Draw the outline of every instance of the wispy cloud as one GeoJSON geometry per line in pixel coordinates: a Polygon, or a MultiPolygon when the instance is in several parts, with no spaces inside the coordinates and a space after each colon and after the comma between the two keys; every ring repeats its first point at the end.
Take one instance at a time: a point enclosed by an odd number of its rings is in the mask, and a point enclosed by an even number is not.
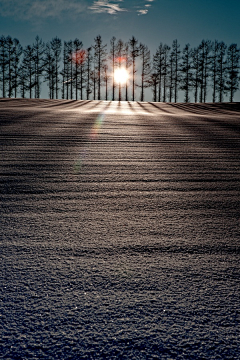
{"type": "Polygon", "coordinates": [[[139,9],[137,11],[138,15],[145,15],[147,14],[149,10],[152,5],[151,3],[152,3],[156,0],[144,0],[145,4],[142,5],[140,9],[140,6],[139,9]]]}
{"type": "MultiPolygon", "coordinates": [[[[121,6],[117,3],[115,2],[114,4],[112,1],[106,0],[97,0],[99,1],[94,1],[93,5],[88,8],[91,10],[92,10],[97,13],[102,13],[115,14],[119,12],[126,11],[127,11],[126,9],[119,7],[121,6]]],[[[122,2],[122,0],[117,0],[118,2],[122,2]]]]}
{"type": "Polygon", "coordinates": [[[140,15],[144,15],[148,13],[148,9],[140,9],[142,10],[137,10],[137,13],[140,15]]]}
{"type": "Polygon", "coordinates": [[[85,14],[90,12],[99,13],[104,13],[112,15],[124,12],[137,12],[138,15],[146,15],[155,0],[88,0],[0,0],[0,16],[13,17],[22,20],[38,21],[42,19],[53,18],[61,18],[62,16],[75,17],[83,12],[85,14]]]}
{"type": "Polygon", "coordinates": [[[80,14],[86,10],[87,6],[85,1],[71,0],[9,0],[0,0],[0,15],[5,16],[13,16],[19,19],[25,19],[27,20],[37,18],[60,17],[64,13],[80,14]]]}
{"type": "Polygon", "coordinates": [[[143,15],[147,14],[152,4],[155,0],[141,0],[135,1],[131,0],[131,2],[128,0],[95,0],[92,5],[88,7],[91,10],[97,13],[102,13],[115,14],[124,11],[133,12],[137,12],[138,14],[139,15],[143,15]],[[119,2],[124,3],[124,7],[120,6],[119,2]],[[137,6],[132,3],[136,3],[137,1],[137,6]]]}

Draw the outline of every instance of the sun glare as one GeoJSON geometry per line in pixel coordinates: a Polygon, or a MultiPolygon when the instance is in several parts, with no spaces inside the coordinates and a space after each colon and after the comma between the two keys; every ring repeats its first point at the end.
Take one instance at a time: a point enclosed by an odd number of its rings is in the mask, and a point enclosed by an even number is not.
{"type": "Polygon", "coordinates": [[[114,74],[114,78],[116,83],[125,84],[126,84],[127,81],[129,76],[127,70],[123,68],[118,68],[120,69],[115,70],[114,74]]]}

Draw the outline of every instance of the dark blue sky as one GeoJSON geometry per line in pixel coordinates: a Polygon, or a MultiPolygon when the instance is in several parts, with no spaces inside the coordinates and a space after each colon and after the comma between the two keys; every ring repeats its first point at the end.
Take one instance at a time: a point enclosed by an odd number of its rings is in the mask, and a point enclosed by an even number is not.
{"type": "MultiPolygon", "coordinates": [[[[177,39],[182,48],[188,43],[193,47],[198,46],[202,39],[225,41],[227,45],[237,43],[240,47],[240,0],[0,0],[0,35],[10,35],[19,39],[23,46],[33,43],[37,34],[46,42],[57,36],[64,40],[73,40],[77,37],[82,41],[85,48],[92,45],[96,36],[101,35],[104,42],[108,44],[108,50],[110,40],[113,36],[124,41],[129,40],[134,35],[141,42],[147,45],[153,54],[161,41],[171,46],[173,40],[177,39]]],[[[239,90],[236,99],[240,96],[239,90]]]]}
{"type": "Polygon", "coordinates": [[[94,36],[101,34],[107,44],[113,35],[117,38],[126,41],[133,35],[142,42],[148,45],[151,50],[155,51],[160,42],[171,44],[176,37],[183,47],[187,42],[192,46],[198,45],[202,39],[223,40],[228,44],[233,43],[240,43],[240,0],[118,0],[108,1],[78,0],[0,0],[0,34],[18,38],[23,45],[31,44],[37,34],[46,42],[56,36],[64,40],[69,40],[77,37],[81,40],[86,48],[93,43],[94,36]]]}

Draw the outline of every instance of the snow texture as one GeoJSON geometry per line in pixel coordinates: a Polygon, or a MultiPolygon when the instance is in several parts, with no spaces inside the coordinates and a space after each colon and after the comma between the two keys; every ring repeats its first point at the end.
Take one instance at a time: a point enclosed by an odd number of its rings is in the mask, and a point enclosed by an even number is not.
{"type": "Polygon", "coordinates": [[[240,228],[240,104],[183,104],[83,101],[0,99],[1,178],[0,277],[0,359],[164,359],[169,360],[202,359],[240,359],[239,302],[240,296],[239,252],[240,228]]]}

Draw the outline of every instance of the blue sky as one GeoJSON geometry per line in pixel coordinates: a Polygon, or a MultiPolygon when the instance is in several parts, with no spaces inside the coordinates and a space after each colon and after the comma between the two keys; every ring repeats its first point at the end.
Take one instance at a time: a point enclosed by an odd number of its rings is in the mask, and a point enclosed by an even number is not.
{"type": "Polygon", "coordinates": [[[171,46],[174,39],[178,40],[182,48],[188,43],[193,47],[198,46],[202,39],[225,41],[227,45],[237,43],[240,47],[240,0],[0,0],[0,35],[8,35],[18,38],[21,44],[25,46],[34,42],[36,34],[46,42],[57,36],[64,41],[73,40],[78,37],[86,48],[93,45],[95,36],[101,35],[105,43],[109,45],[112,36],[127,41],[134,35],[139,41],[147,45],[153,54],[161,42],[171,46]]]}
{"type": "Polygon", "coordinates": [[[240,43],[240,0],[129,0],[20,0],[0,0],[0,34],[18,38],[23,45],[31,44],[38,34],[45,42],[57,36],[64,40],[69,40],[78,37],[86,47],[90,46],[95,36],[101,34],[104,42],[108,43],[112,36],[126,41],[133,35],[140,41],[148,45],[151,50],[155,51],[161,41],[170,45],[176,37],[183,47],[187,42],[196,47],[202,39],[223,40],[228,44],[233,43],[240,43]]]}

